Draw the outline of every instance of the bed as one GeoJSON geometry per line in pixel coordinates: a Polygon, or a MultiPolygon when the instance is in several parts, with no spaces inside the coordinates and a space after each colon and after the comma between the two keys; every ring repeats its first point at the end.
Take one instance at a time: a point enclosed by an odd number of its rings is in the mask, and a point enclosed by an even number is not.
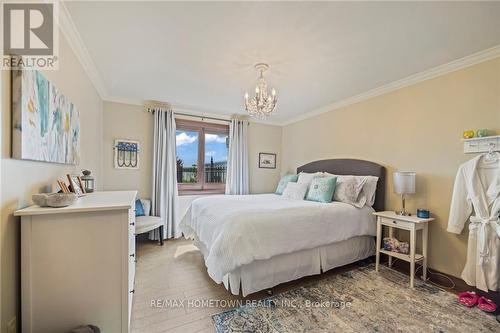
{"type": "Polygon", "coordinates": [[[208,273],[215,282],[222,283],[232,293],[246,295],[306,276],[313,275],[366,258],[374,254],[375,248],[374,237],[377,230],[372,212],[383,210],[385,197],[385,167],[372,162],[350,159],[332,159],[313,162],[297,168],[297,173],[303,172],[312,173],[320,171],[340,175],[375,176],[379,178],[377,185],[375,201],[372,207],[366,206],[359,208],[340,202],[333,202],[327,204],[302,200],[290,200],[275,194],[269,194],[238,196],[210,196],[194,200],[181,222],[180,226],[185,237],[193,239],[203,255],[208,273]]]}

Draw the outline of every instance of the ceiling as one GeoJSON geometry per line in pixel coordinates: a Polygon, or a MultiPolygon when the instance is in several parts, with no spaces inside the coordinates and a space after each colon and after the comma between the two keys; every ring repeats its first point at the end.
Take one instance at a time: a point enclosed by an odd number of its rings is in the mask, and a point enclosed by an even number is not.
{"type": "Polygon", "coordinates": [[[254,63],[267,62],[271,68],[266,74],[269,85],[277,89],[279,102],[276,114],[271,117],[272,122],[286,122],[330,104],[335,103],[412,75],[500,44],[500,2],[383,2],[196,2],[72,2],[66,2],[67,9],[105,87],[104,99],[121,100],[155,100],[167,102],[193,110],[225,114],[244,113],[243,98],[245,91],[253,92],[257,76],[254,63]]]}

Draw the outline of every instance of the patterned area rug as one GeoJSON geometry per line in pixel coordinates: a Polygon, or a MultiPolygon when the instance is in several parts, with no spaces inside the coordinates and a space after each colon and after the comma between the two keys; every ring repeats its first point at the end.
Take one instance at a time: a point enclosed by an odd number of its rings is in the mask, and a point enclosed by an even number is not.
{"type": "Polygon", "coordinates": [[[238,308],[214,315],[213,319],[218,333],[235,332],[283,333],[288,332],[444,332],[500,332],[500,324],[496,321],[495,316],[487,314],[476,308],[469,309],[457,303],[457,296],[432,285],[416,280],[415,290],[408,289],[408,276],[382,266],[380,274],[376,273],[372,264],[346,273],[333,275],[318,282],[270,297],[262,301],[247,304],[238,308]]]}

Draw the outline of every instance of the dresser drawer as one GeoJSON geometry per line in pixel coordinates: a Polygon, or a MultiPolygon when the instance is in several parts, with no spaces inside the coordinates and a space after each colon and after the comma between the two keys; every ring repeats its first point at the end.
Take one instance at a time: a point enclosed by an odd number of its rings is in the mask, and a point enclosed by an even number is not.
{"type": "Polygon", "coordinates": [[[413,224],[412,223],[389,218],[381,217],[381,224],[388,226],[389,226],[398,227],[396,228],[411,230],[413,226],[413,224]]]}

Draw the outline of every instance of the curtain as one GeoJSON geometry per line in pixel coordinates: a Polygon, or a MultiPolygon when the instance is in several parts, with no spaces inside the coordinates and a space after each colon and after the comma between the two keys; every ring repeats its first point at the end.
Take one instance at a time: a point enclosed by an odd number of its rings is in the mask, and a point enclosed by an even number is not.
{"type": "Polygon", "coordinates": [[[249,193],[248,166],[248,152],[247,143],[248,121],[233,119],[230,124],[229,135],[229,145],[226,186],[225,193],[233,195],[241,195],[249,193]]]}
{"type": "Polygon", "coordinates": [[[162,108],[154,108],[154,134],[153,171],[151,205],[152,215],[163,217],[164,224],[163,228],[152,230],[149,235],[149,239],[158,240],[162,231],[162,239],[181,237],[181,233],[177,225],[178,221],[178,194],[176,174],[176,126],[173,111],[162,108]]]}

